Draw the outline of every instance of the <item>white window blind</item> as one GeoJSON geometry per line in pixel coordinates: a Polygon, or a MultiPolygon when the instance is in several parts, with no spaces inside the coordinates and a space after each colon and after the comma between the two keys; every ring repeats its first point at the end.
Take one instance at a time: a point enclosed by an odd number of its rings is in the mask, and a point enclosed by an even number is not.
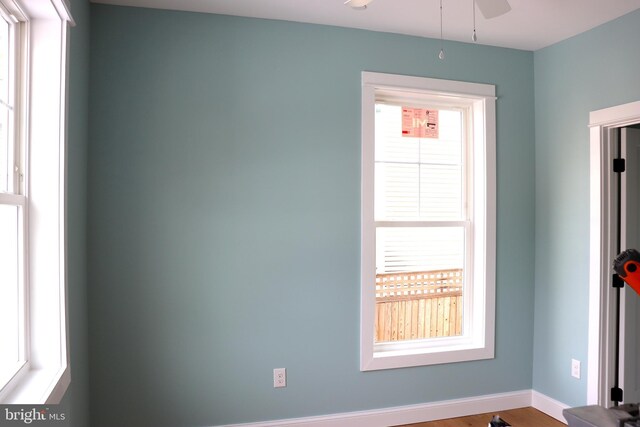
{"type": "Polygon", "coordinates": [[[377,259],[376,274],[432,271],[454,269],[463,269],[464,263],[464,227],[377,227],[376,232],[376,255],[377,259]]]}

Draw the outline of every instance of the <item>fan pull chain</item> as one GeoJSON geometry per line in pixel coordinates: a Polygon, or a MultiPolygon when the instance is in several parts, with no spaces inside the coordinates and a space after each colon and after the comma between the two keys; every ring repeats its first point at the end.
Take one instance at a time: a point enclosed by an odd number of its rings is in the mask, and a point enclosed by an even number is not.
{"type": "Polygon", "coordinates": [[[442,0],[440,0],[440,41],[441,47],[440,51],[438,55],[439,59],[442,60],[445,58],[445,53],[443,47],[443,21],[442,0]]]}
{"type": "Polygon", "coordinates": [[[475,13],[476,7],[475,0],[472,0],[473,16],[473,29],[472,40],[473,42],[477,42],[476,26],[476,22],[475,13]]]}

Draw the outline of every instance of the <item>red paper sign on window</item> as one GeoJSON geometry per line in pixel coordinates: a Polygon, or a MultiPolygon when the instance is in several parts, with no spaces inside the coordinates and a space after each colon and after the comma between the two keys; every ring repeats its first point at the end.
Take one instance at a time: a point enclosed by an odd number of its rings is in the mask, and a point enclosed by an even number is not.
{"type": "Polygon", "coordinates": [[[434,138],[437,139],[439,136],[438,110],[430,110],[418,108],[404,107],[402,109],[402,137],[434,138]]]}

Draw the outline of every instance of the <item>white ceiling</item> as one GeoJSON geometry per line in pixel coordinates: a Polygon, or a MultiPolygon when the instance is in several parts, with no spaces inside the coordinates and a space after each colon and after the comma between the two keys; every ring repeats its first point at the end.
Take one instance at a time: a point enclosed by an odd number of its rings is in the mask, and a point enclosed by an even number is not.
{"type": "MultiPolygon", "coordinates": [[[[343,0],[92,0],[97,3],[212,13],[330,25],[435,38],[440,38],[439,0],[374,0],[366,10],[358,11],[343,5],[343,0]]],[[[530,50],[537,50],[590,29],[640,8],[640,0],[509,0],[512,10],[505,15],[487,20],[477,10],[476,25],[478,43],[496,46],[530,50]]],[[[470,42],[473,28],[472,0],[443,0],[443,35],[444,39],[470,42]]]]}

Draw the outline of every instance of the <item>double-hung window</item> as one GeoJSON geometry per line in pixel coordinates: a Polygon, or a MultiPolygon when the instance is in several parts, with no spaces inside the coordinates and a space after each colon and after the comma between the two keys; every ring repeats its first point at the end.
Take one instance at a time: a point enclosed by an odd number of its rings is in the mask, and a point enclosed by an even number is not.
{"type": "Polygon", "coordinates": [[[490,85],[364,72],[362,77],[362,215],[361,270],[361,370],[370,370],[493,358],[494,349],[495,226],[495,88],[490,85]]]}
{"type": "Polygon", "coordinates": [[[26,217],[27,205],[24,190],[24,182],[21,178],[25,153],[21,127],[22,109],[20,103],[23,84],[20,73],[21,69],[23,26],[6,8],[2,7],[0,11],[0,384],[6,384],[19,370],[26,361],[26,344],[25,340],[26,316],[25,293],[26,217]]]}
{"type": "Polygon", "coordinates": [[[65,258],[65,137],[68,27],[73,23],[65,0],[0,0],[0,404],[42,404],[59,403],[70,381],[67,333],[65,258]]]}

